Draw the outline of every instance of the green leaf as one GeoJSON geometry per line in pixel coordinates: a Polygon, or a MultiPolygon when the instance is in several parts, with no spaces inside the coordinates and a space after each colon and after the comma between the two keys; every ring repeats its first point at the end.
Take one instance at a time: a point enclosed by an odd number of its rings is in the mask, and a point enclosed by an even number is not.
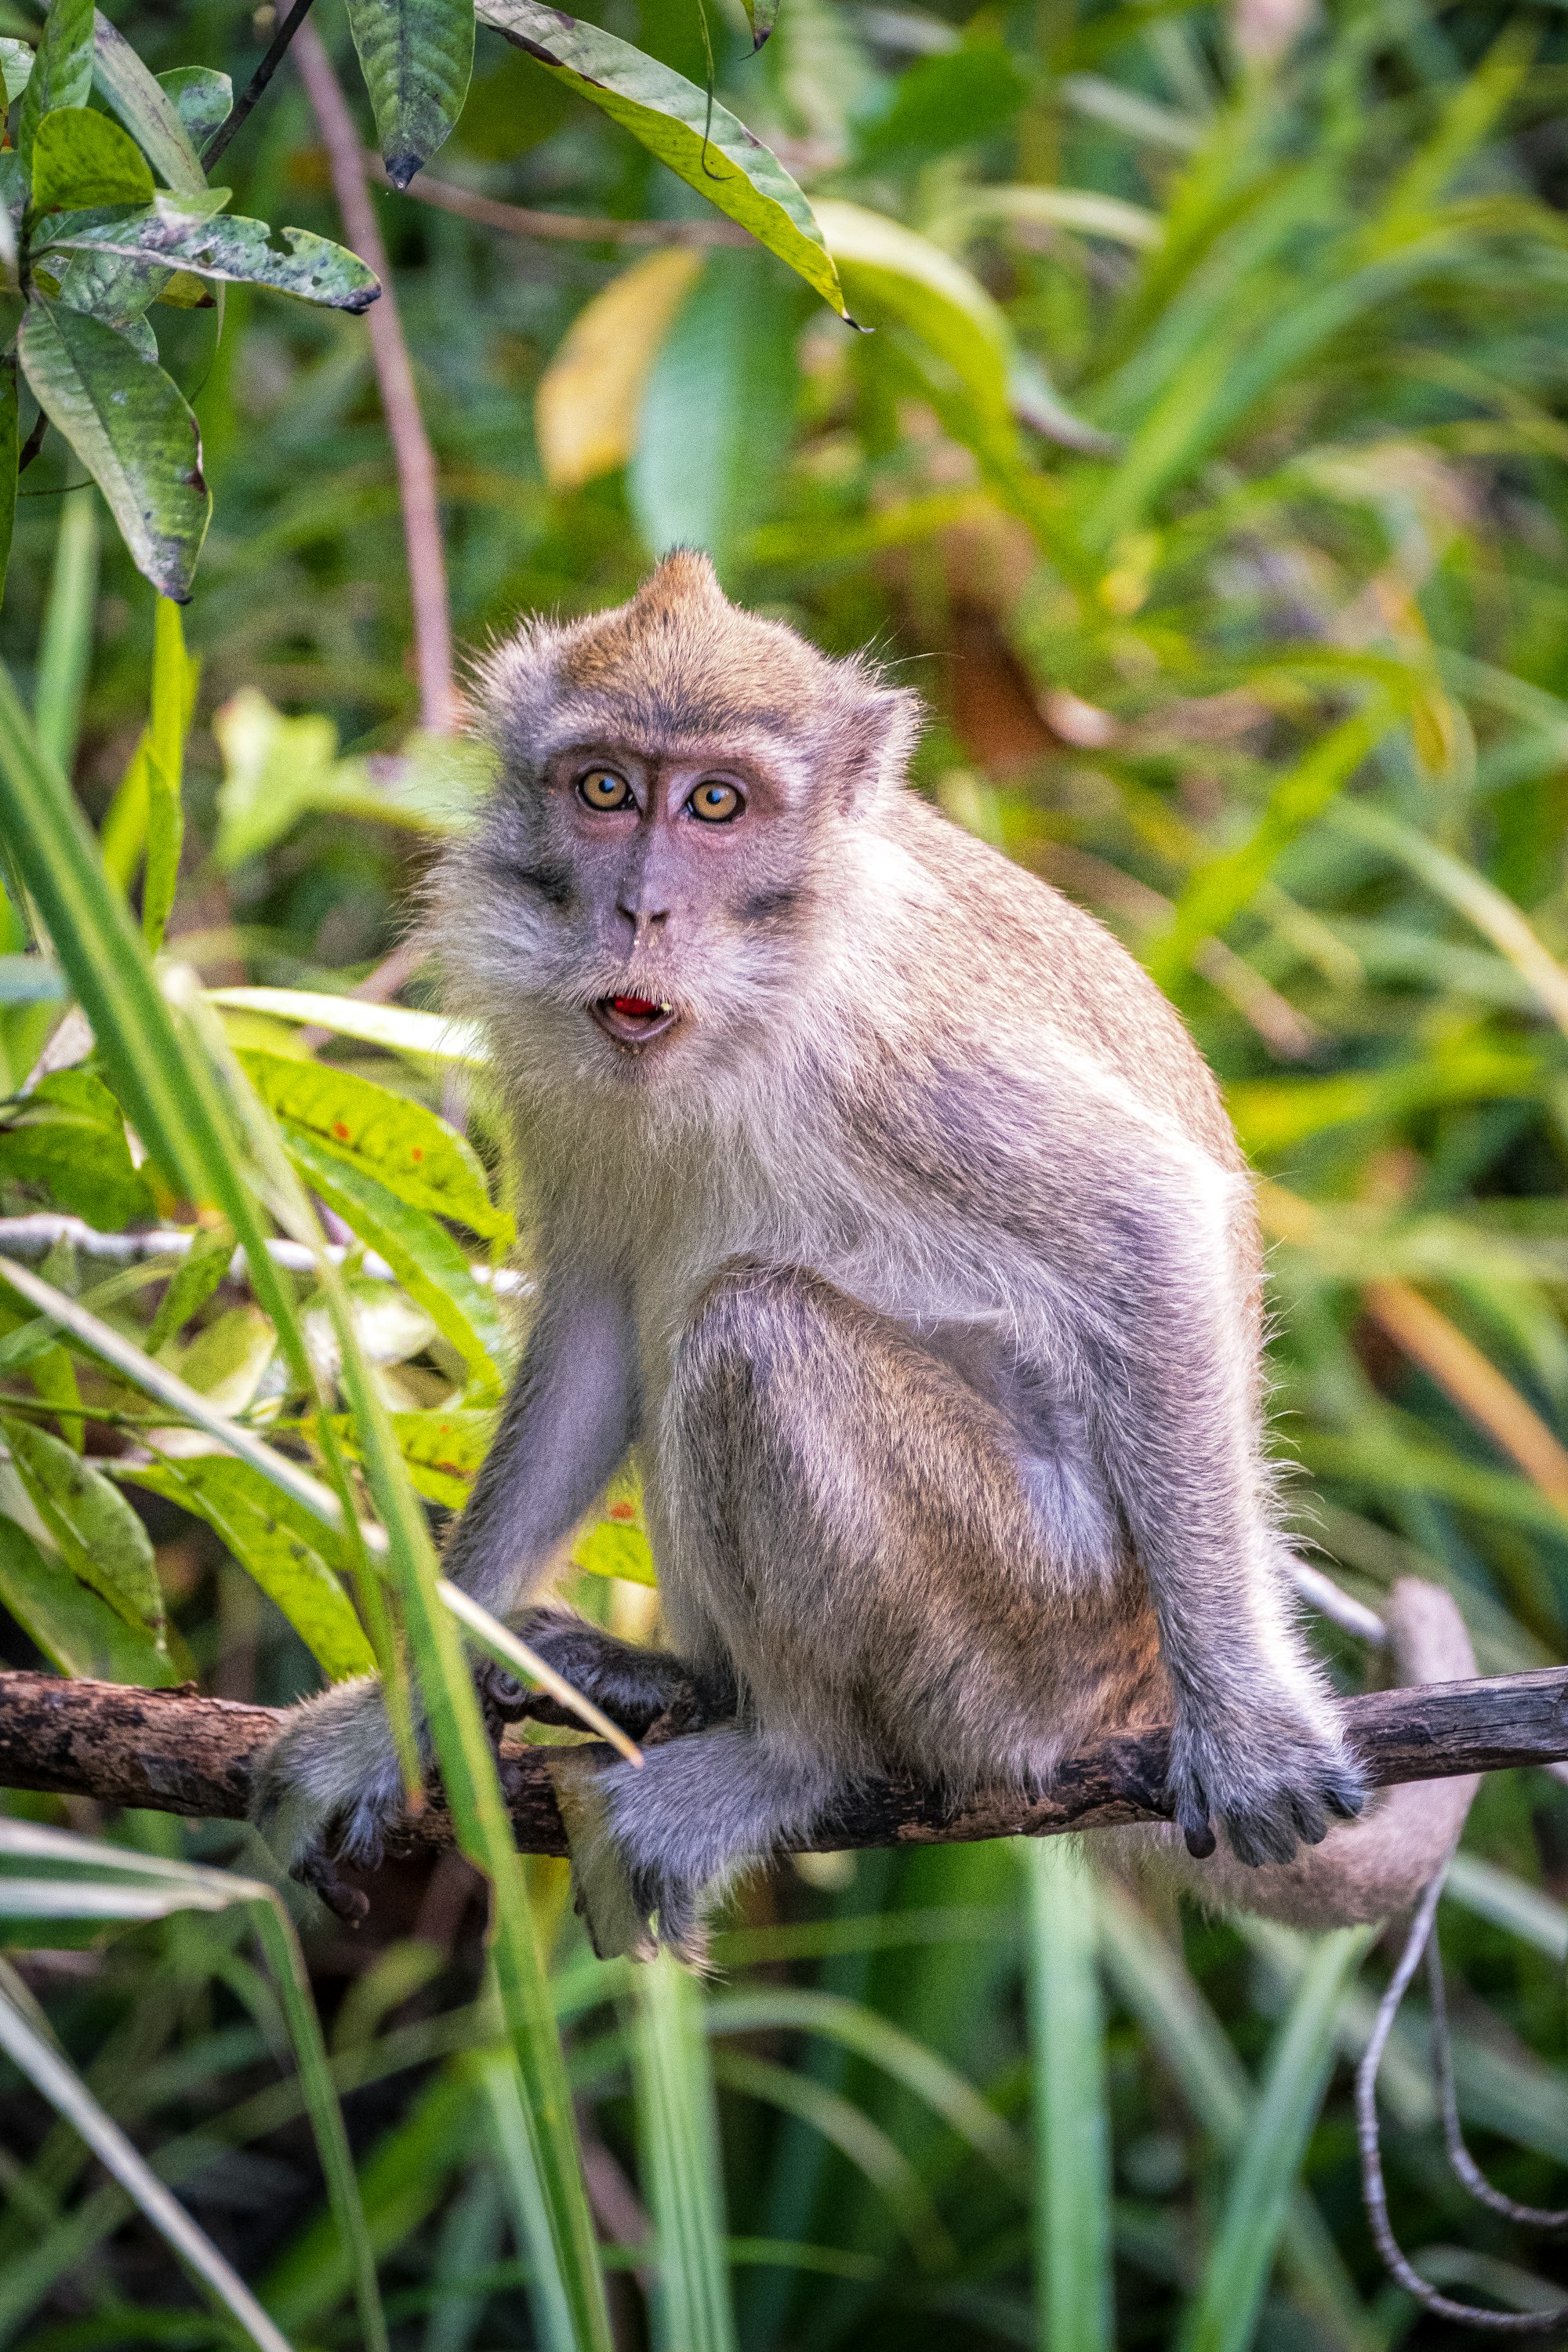
{"type": "Polygon", "coordinates": [[[203,476],[200,436],[194,415],[176,386],[162,369],[139,357],[115,331],[79,312],[34,300],[28,307],[18,342],[23,370],[36,398],[97,479],[138,567],[163,594],[186,602],[210,514],[211,499],[203,476]]]}
{"type": "Polygon", "coordinates": [[[21,1526],[0,1514],[0,1604],[24,1629],[48,1660],[65,1675],[158,1688],[170,1686],[181,1678],[165,1650],[139,1627],[131,1626],[94,1591],[79,1582],[61,1562],[46,1559],[21,1526]]]}
{"type": "Polygon", "coordinates": [[[1000,423],[1008,417],[1012,337],[1004,314],[976,278],[960,262],[912,229],[865,207],[837,199],[819,205],[817,217],[851,301],[870,320],[907,327],[952,370],[984,416],[1000,423]]]}
{"type": "Polygon", "coordinates": [[[691,82],[624,41],[532,0],[482,0],[478,15],[570,88],[625,127],[667,165],[803,277],[842,316],[848,316],[838,276],[811,205],[774,156],[739,121],[691,82]]]}
{"type": "Polygon", "coordinates": [[[93,68],[94,11],[91,0],[49,0],[44,28],[18,112],[15,144],[22,163],[30,168],[34,143],[41,122],[52,110],[84,108],[90,92],[93,68]]]}
{"type": "Polygon", "coordinates": [[[994,135],[1018,112],[1030,95],[1030,85],[998,39],[978,39],[942,54],[919,58],[890,85],[890,101],[882,112],[858,124],[858,160],[874,167],[889,163],[905,167],[994,135]]]}
{"type": "Polygon", "coordinates": [[[662,344],[642,400],[627,486],[634,512],[651,551],[659,555],[677,546],[702,546],[722,562],[739,536],[759,517],[786,449],[799,381],[794,349],[798,319],[780,292],[772,266],[760,252],[721,251],[710,255],[662,344]]]}
{"type": "Polygon", "coordinates": [[[315,1136],[286,1120],[281,1122],[292,1160],[312,1190],[391,1265],[404,1287],[458,1349],[483,1391],[497,1387],[511,1352],[495,1300],[476,1277],[460,1248],[433,1215],[399,1199],[355,1162],[327,1150],[315,1136]]]}
{"type": "MultiPolygon", "coordinates": [[[[456,1408],[449,1410],[395,1412],[389,1417],[393,1434],[417,1494],[442,1506],[459,1512],[466,1505],[477,1473],[494,1436],[499,1416],[489,1409],[456,1408]]],[[[344,1423],[336,1424],[349,1452],[355,1451],[353,1430],[344,1423]]]]}
{"type": "Polygon", "coordinates": [[[207,1001],[216,1006],[325,1028],[337,1034],[437,1063],[479,1068],[488,1065],[488,1052],[476,1025],[426,1012],[317,991],[239,987],[207,991],[207,1001]]]}
{"type": "MultiPolygon", "coordinates": [[[[100,12],[93,13],[92,81],[149,158],[154,170],[172,189],[200,195],[206,184],[200,161],[174,95],[154,78],[133,48],[100,12]]],[[[85,90],[78,100],[53,100],[54,104],[83,102],[85,90]]]]}
{"type": "Polygon", "coordinates": [[[753,42],[753,51],[760,50],[769,37],[777,21],[780,0],[743,0],[753,42]]]}
{"type": "Polygon", "coordinates": [[[7,110],[26,89],[33,69],[35,56],[32,47],[25,41],[11,37],[0,37],[0,79],[4,81],[5,101],[7,110]]]}
{"type": "Polygon", "coordinates": [[[334,1158],[349,1160],[409,1204],[456,1220],[487,1238],[510,1239],[513,1221],[490,1202],[483,1166],[467,1139],[428,1108],[338,1066],[258,1050],[242,1051],[238,1056],[261,1097],[287,1126],[310,1132],[334,1158]]]}
{"type": "Polygon", "coordinates": [[[115,1487],[59,1439],[16,1416],[0,1416],[0,1425],[14,1465],[33,1504],[74,1575],[106,1600],[131,1626],[147,1631],[162,1644],[165,1613],[150,1540],[139,1518],[115,1487]]]}
{"type": "Polygon", "coordinates": [[[18,384],[16,355],[13,350],[0,356],[0,600],[3,596],[14,530],[17,488],[18,432],[18,384]]]}
{"type": "Polygon", "coordinates": [[[223,1279],[234,1255],[234,1236],[227,1225],[197,1233],[187,1254],[173,1272],[145,1340],[148,1355],[156,1355],[208,1301],[223,1279]]]}
{"type": "Polygon", "coordinates": [[[89,1072],[78,1069],[47,1075],[12,1112],[0,1134],[0,1179],[39,1186],[47,1191],[54,1203],[79,1215],[100,1231],[119,1231],[131,1224],[151,1223],[156,1212],[152,1192],[132,1160],[119,1105],[101,1081],[89,1072]]]}
{"type": "Polygon", "coordinates": [[[350,26],[374,113],[378,139],[389,179],[401,191],[447,138],[461,110],[472,72],[475,32],[474,11],[469,0],[347,0],[350,26]]]}
{"type": "Polygon", "coordinates": [[[35,238],[35,284],[46,293],[56,279],[58,300],[72,310],[88,312],[127,337],[141,353],[156,364],[159,352],[150,326],[144,322],[144,313],[168,283],[170,273],[163,268],[114,254],[61,249],[67,257],[63,274],[47,248],[45,237],[35,238]]]}
{"type": "Polygon", "coordinates": [[[612,1481],[605,1496],[603,1515],[582,1528],[574,1542],[571,1555],[574,1565],[590,1573],[657,1588],[658,1576],[647,1532],[639,1479],[628,1463],[612,1481]]]}
{"type": "Polygon", "coordinates": [[[233,110],[233,85],[228,74],[202,66],[185,66],[157,75],[157,85],[169,97],[197,155],[233,110]]]}
{"type": "Polygon", "coordinates": [[[185,734],[199,680],[199,667],[186,654],[178,604],[161,595],[156,607],[151,712],[146,747],[147,769],[146,860],[143,887],[143,930],[150,949],[155,952],[161,945],[176,889],[184,833],[183,783],[185,734]]]}
{"type": "Polygon", "coordinates": [[[302,299],[358,313],[377,298],[381,288],[375,275],[348,249],[311,232],[286,227],[275,229],[261,221],[214,213],[186,198],[149,191],[152,201],[144,211],[104,221],[68,222],[47,231],[38,245],[39,253],[63,251],[118,256],[157,262],[205,278],[262,285],[302,299]]]}
{"type": "Polygon", "coordinates": [[[37,129],[31,159],[33,205],[37,212],[152,204],[154,193],[153,176],[143,154],[131,136],[105,116],[84,105],[58,109],[44,117],[37,129]]]}
{"type": "Polygon", "coordinates": [[[212,1526],[236,1560],[284,1614],[331,1679],[374,1672],[375,1657],[344,1589],[324,1554],[331,1546],[320,1525],[246,1463],[215,1453],[122,1474],[140,1486],[182,1507],[212,1526]]]}
{"type": "Polygon", "coordinates": [[[229,1417],[245,1412],[252,1403],[276,1352],[277,1339],[270,1318],[252,1301],[230,1308],[204,1327],[184,1349],[172,1344],[165,1348],[163,1360],[170,1371],[215,1410],[229,1417]]]}

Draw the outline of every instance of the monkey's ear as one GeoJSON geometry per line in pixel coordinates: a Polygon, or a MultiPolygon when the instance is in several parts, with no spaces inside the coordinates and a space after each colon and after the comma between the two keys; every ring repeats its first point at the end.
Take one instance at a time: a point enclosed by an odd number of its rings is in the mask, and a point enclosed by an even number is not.
{"type": "Polygon", "coordinates": [[[853,698],[834,717],[828,751],[840,807],[847,814],[863,814],[881,794],[901,783],[924,720],[920,698],[907,689],[887,688],[864,678],[853,698]]]}

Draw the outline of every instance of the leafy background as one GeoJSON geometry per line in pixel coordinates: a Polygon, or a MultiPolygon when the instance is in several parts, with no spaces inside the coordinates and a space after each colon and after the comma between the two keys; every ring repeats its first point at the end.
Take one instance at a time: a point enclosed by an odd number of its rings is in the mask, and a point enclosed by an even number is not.
{"type": "MultiPolygon", "coordinates": [[[[364,320],[230,283],[221,308],[149,312],[167,374],[195,407],[215,509],[181,632],[55,430],[21,478],[0,629],[9,939],[0,958],[0,1207],[197,1234],[181,1273],[58,1246],[4,1295],[0,1590],[7,1660],[279,1701],[388,1653],[388,1619],[448,1698],[437,1727],[448,1781],[468,1772],[469,1850],[503,1880],[490,1963],[468,1865],[387,1872],[353,1938],[289,1889],[300,1945],[254,1839],[12,1796],[5,1900],[0,2338],[36,2347],[268,2341],[459,2347],[651,2342],[669,2352],[936,2341],[1242,2349],[1466,2341],[1392,2288],[1361,2213],[1346,2063],[1363,2043],[1389,1955],[1139,1905],[1057,1846],[1007,1845],[781,1864],[738,1899],[713,1982],[587,1958],[552,1864],[506,1875],[454,1635],[432,1592],[423,1518],[460,1506],[514,1342],[515,1296],[495,1280],[516,1204],[465,1042],[421,1017],[435,990],[415,950],[386,968],[431,845],[482,781],[471,754],[431,737],[412,651],[403,498],[364,320]],[[572,2185],[563,2034],[599,2236],[610,2248],[606,2305],[572,2185]],[[393,1535],[381,1580],[332,1507],[367,1494],[393,1535]],[[121,893],[209,1007],[159,994],[121,893]],[[293,1237],[269,1288],[228,1272],[248,1229],[293,1237]]],[[[837,650],[872,642],[927,696],[920,786],[972,827],[1105,917],[1172,992],[1221,1076],[1274,1241],[1275,1402],[1291,1510],[1348,1594],[1373,1606],[1413,1570],[1457,1596],[1486,1672],[1558,1662],[1568,1644],[1566,342],[1562,18],[1552,9],[1239,0],[1230,9],[784,5],[768,46],[717,7],[609,0],[592,20],[696,89],[695,189],[569,85],[481,25],[472,81],[444,144],[398,58],[461,97],[451,11],[409,0],[405,51],[356,23],[393,163],[435,156],[405,196],[374,197],[433,450],[454,630],[462,649],[522,611],[617,600],[678,540],[710,546],[736,594],[837,650]],[[806,191],[859,335],[702,199],[701,97],[710,42],[718,94],[806,191]],[[495,207],[642,225],[642,242],[526,234],[495,207]]],[[[1496,2180],[1540,2204],[1562,2193],[1568,1796],[1541,1773],[1484,1785],[1439,1918],[1453,1985],[1459,2108],[1496,2180]]],[[[1453,2292],[1530,2308],[1568,2276],[1546,2243],[1466,2199],[1445,2167],[1419,2003],[1412,1999],[1384,2072],[1392,2210],[1422,2270],[1453,2292]]],[[[316,117],[290,63],[222,160],[233,213],[344,236],[316,117]]],[[[202,66],[238,84],[274,26],[215,0],[116,11],[152,72],[202,66]]],[[[618,1490],[561,1586],[605,1620],[651,1630],[656,1599],[633,1494],[618,1490]]],[[[366,137],[372,112],[333,0],[319,28],[366,137]]],[[[1358,1645],[1321,1629],[1347,1685],[1365,1671],[1358,1645]]]]}

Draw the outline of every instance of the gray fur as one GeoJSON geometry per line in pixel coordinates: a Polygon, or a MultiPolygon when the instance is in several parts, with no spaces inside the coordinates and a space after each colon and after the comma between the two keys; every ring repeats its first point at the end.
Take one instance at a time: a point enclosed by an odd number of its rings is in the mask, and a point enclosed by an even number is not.
{"type": "MultiPolygon", "coordinates": [[[[703,558],[672,557],[628,607],[563,628],[531,624],[488,667],[489,724],[504,775],[483,825],[447,856],[433,893],[453,1004],[486,1024],[530,1181],[545,1295],[516,1393],[449,1555],[449,1570],[495,1609],[518,1609],[628,1442],[642,1465],[669,1636],[696,1687],[731,1692],[733,1719],[605,1777],[605,1832],[671,1941],[691,1948],[704,1887],[804,1828],[860,1774],[902,1766],[962,1793],[1047,1777],[1060,1755],[1107,1727],[1173,1718],[1176,1819],[1199,1845],[1214,1822],[1241,1863],[1283,1864],[1363,1797],[1284,1578],[1263,1435],[1259,1244],[1249,1183],[1211,1076],[1168,1003],[1110,935],[1054,891],[945,822],[900,782],[918,714],[862,662],[837,663],[726,604],[703,558]],[[674,1004],[675,1025],[645,1045],[615,1043],[592,1010],[617,994],[674,1004]],[[750,795],[732,826],[700,824],[684,797],[713,769],[750,795]],[[589,761],[628,779],[637,807],[592,814],[574,788],[589,761]]],[[[270,1800],[344,1820],[362,1848],[394,1791],[374,1689],[311,1701],[275,1752],[270,1800]]]]}

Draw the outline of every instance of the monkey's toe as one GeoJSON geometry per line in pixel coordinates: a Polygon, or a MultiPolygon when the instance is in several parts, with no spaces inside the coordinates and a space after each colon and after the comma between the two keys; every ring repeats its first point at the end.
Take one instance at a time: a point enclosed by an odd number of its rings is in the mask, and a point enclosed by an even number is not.
{"type": "Polygon", "coordinates": [[[339,1920],[351,1928],[357,1928],[370,1911],[369,1899],[363,1890],[350,1886],[341,1876],[333,1859],[320,1843],[304,1851],[290,1866],[289,1875],[309,1888],[339,1920]]]}

